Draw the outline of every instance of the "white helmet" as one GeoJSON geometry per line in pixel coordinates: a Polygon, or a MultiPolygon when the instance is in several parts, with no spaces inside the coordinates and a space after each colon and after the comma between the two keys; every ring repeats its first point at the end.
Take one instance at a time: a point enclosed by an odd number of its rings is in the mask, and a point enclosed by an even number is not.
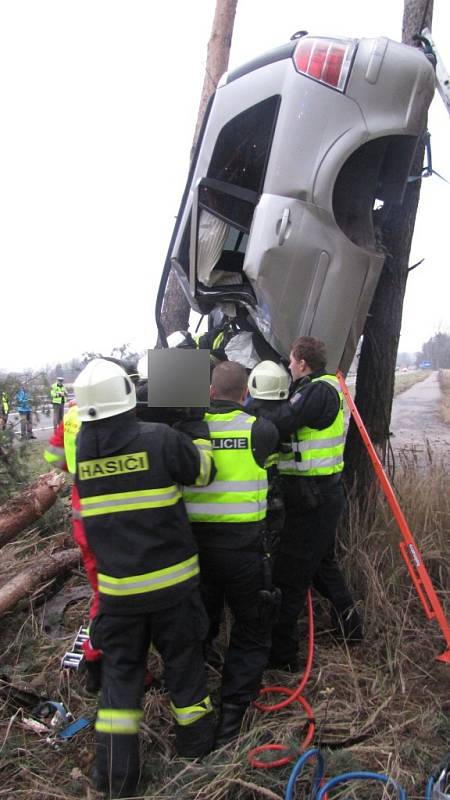
{"type": "Polygon", "coordinates": [[[84,422],[95,421],[118,415],[135,408],[136,404],[135,386],[123,368],[113,362],[97,358],[89,362],[74,382],[74,389],[80,420],[84,422]]]}
{"type": "Polygon", "coordinates": [[[274,400],[282,400],[288,397],[290,379],[288,373],[281,365],[269,360],[265,360],[256,365],[250,374],[248,381],[248,387],[250,395],[255,399],[274,400]]]}

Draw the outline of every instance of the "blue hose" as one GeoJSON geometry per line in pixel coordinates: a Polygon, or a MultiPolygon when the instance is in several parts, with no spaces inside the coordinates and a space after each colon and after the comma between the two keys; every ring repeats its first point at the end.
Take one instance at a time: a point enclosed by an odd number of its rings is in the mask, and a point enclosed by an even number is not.
{"type": "Polygon", "coordinates": [[[407,800],[407,796],[405,790],[398,784],[385,774],[366,771],[355,771],[351,772],[343,773],[328,780],[320,789],[317,795],[317,800],[322,800],[327,792],[338,784],[353,780],[376,780],[386,784],[390,784],[397,790],[398,800],[407,800]]]}
{"type": "Polygon", "coordinates": [[[310,800],[314,800],[321,782],[324,772],[325,765],[323,756],[321,752],[317,747],[306,751],[296,762],[291,772],[286,789],[284,800],[292,800],[295,783],[298,776],[307,762],[313,758],[317,758],[317,766],[313,778],[313,782],[310,796],[310,800]]]}
{"type": "Polygon", "coordinates": [[[432,795],[433,787],[435,782],[433,777],[430,777],[427,783],[426,787],[425,796],[425,800],[432,800],[432,795]]]}

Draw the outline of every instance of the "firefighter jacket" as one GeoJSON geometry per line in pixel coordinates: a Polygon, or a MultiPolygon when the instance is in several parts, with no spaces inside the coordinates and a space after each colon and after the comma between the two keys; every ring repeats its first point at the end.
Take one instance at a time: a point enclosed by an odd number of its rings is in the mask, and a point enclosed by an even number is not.
{"type": "Polygon", "coordinates": [[[179,602],[199,583],[199,570],[197,550],[178,483],[206,486],[213,476],[211,446],[209,439],[198,438],[193,443],[189,437],[162,424],[139,422],[132,411],[111,418],[82,424],[77,441],[77,464],[76,485],[80,494],[81,510],[88,542],[96,557],[100,598],[100,610],[115,614],[139,614],[166,608],[179,602]]]}
{"type": "Polygon", "coordinates": [[[76,440],[81,424],[78,414],[78,410],[76,405],[72,405],[64,417],[63,421],[58,425],[54,433],[50,438],[47,446],[44,452],[44,458],[52,467],[56,467],[69,472],[74,476],[76,471],[76,440]]]}
{"type": "Polygon", "coordinates": [[[1,410],[4,415],[7,415],[9,411],[9,400],[8,396],[6,392],[2,391],[1,396],[1,410]]]}
{"type": "Polygon", "coordinates": [[[260,413],[274,422],[280,432],[285,452],[281,452],[278,468],[280,474],[303,477],[323,477],[341,473],[343,469],[344,431],[343,397],[336,376],[324,373],[312,373],[293,385],[288,402],[277,403],[273,410],[265,406],[260,409],[260,413]]]}
{"type": "Polygon", "coordinates": [[[216,474],[214,481],[207,487],[190,486],[184,488],[184,496],[189,518],[200,546],[233,549],[245,547],[260,542],[260,535],[265,526],[268,487],[267,470],[277,459],[278,434],[275,427],[266,420],[249,415],[241,405],[218,399],[204,415],[210,433],[216,474]]]}
{"type": "Polygon", "coordinates": [[[50,391],[51,400],[52,404],[58,404],[56,405],[64,404],[67,396],[67,392],[65,387],[61,384],[56,382],[52,384],[50,391]]]}

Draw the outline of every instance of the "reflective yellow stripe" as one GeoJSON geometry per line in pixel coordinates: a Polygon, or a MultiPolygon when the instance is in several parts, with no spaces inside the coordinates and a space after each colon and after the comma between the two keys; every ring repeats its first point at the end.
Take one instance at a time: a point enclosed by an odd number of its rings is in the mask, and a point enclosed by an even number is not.
{"type": "Polygon", "coordinates": [[[178,487],[174,485],[168,487],[110,494],[85,498],[81,498],[81,511],[82,517],[88,517],[106,514],[138,510],[149,508],[156,508],[174,505],[179,501],[182,495],[178,487]]]}
{"type": "Polygon", "coordinates": [[[210,440],[204,439],[195,439],[193,442],[197,449],[200,459],[200,472],[195,481],[195,486],[206,487],[210,479],[213,461],[212,448],[210,440]]]}
{"type": "Polygon", "coordinates": [[[265,469],[267,469],[274,465],[278,464],[279,457],[279,453],[273,453],[268,456],[266,460],[264,465],[265,469]]]}
{"type": "Polygon", "coordinates": [[[65,453],[64,448],[57,447],[49,444],[44,452],[44,457],[45,461],[53,466],[61,468],[66,465],[65,453]]]}
{"type": "Polygon", "coordinates": [[[96,731],[109,734],[130,734],[134,735],[138,733],[139,729],[139,724],[143,716],[143,712],[139,710],[98,709],[97,718],[95,727],[96,731]]]}
{"type": "Polygon", "coordinates": [[[99,591],[104,594],[117,596],[121,596],[140,594],[170,587],[190,579],[199,574],[199,566],[197,553],[185,561],[170,566],[163,569],[143,574],[121,578],[98,573],[98,581],[99,591]]]}
{"type": "Polygon", "coordinates": [[[181,726],[186,726],[194,723],[204,716],[212,711],[212,705],[209,695],[199,703],[195,705],[184,707],[176,707],[171,701],[170,708],[177,723],[181,726]]]}

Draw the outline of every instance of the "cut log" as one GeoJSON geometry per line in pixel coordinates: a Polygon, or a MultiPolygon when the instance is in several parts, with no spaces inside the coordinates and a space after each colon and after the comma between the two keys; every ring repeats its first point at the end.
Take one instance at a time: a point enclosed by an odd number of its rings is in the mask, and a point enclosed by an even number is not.
{"type": "Polygon", "coordinates": [[[80,552],[78,548],[73,548],[69,550],[49,553],[42,552],[32,565],[18,574],[0,588],[0,614],[10,610],[18,601],[35,593],[37,589],[47,581],[68,570],[77,566],[80,558],[80,552]]]}
{"type": "Polygon", "coordinates": [[[53,471],[40,476],[22,492],[11,499],[0,508],[0,547],[10,541],[19,533],[31,525],[49,509],[55,501],[59,492],[64,484],[64,474],[53,471]]]}

